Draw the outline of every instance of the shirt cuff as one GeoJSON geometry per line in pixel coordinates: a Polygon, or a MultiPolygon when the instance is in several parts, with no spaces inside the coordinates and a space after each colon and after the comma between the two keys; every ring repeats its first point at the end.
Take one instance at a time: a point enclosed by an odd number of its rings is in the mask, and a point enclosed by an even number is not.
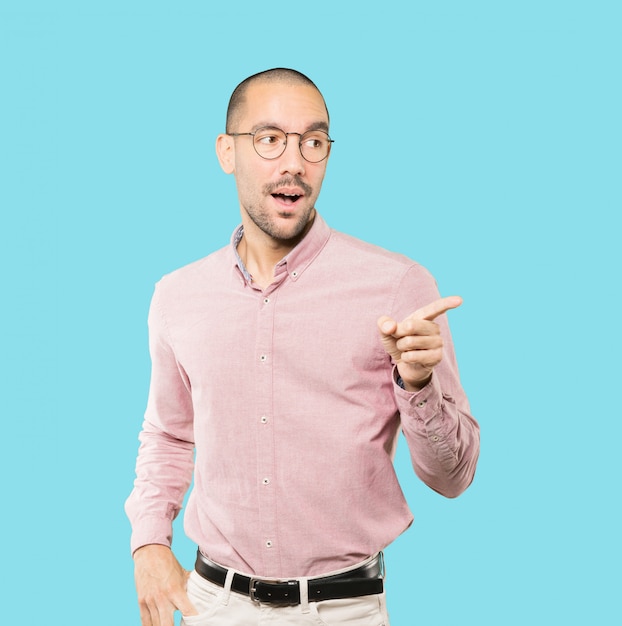
{"type": "Polygon", "coordinates": [[[442,407],[443,396],[438,379],[433,373],[431,379],[421,390],[414,392],[410,392],[404,389],[402,380],[395,367],[394,376],[396,401],[397,401],[399,411],[402,416],[408,415],[421,424],[427,424],[441,413],[442,407]]]}
{"type": "Polygon", "coordinates": [[[148,517],[150,518],[144,518],[135,524],[132,532],[130,545],[131,549],[131,554],[134,554],[136,550],[146,545],[153,544],[160,544],[171,548],[172,542],[172,524],[170,519],[164,518],[148,517]]]}

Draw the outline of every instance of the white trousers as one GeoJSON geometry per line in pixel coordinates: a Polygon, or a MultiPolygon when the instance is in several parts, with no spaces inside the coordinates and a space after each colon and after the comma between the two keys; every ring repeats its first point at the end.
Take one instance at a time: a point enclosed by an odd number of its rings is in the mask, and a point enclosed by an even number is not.
{"type": "Polygon", "coordinates": [[[301,604],[293,606],[284,606],[254,602],[248,597],[230,590],[234,571],[229,570],[224,588],[205,580],[196,571],[192,572],[188,581],[188,596],[200,614],[193,616],[182,616],[181,626],[352,626],[389,626],[389,622],[384,593],[361,597],[313,602],[308,602],[307,583],[308,579],[300,577],[301,604]]]}

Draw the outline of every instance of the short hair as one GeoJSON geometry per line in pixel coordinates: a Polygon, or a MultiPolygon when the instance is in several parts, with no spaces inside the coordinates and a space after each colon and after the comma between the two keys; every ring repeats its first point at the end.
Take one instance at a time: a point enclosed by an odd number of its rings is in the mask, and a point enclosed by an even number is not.
{"type": "Polygon", "coordinates": [[[273,68],[252,75],[241,82],[234,90],[228,104],[226,120],[226,133],[233,132],[233,126],[236,120],[237,114],[246,100],[246,94],[250,86],[256,83],[278,83],[290,85],[301,85],[313,87],[318,93],[322,99],[328,115],[328,110],[322,94],[318,88],[312,80],[302,73],[296,70],[287,68],[273,68]]]}

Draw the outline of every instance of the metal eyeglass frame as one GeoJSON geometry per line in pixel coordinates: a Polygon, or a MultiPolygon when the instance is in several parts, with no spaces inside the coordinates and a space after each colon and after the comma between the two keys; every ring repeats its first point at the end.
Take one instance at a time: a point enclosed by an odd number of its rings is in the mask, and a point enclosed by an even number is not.
{"type": "Polygon", "coordinates": [[[327,132],[321,129],[308,130],[303,133],[293,132],[286,132],[277,127],[266,126],[268,127],[262,127],[253,132],[239,133],[225,133],[229,136],[235,137],[244,136],[249,136],[253,137],[253,148],[260,158],[267,160],[274,160],[282,156],[286,149],[289,135],[297,135],[300,137],[298,144],[301,156],[306,161],[310,163],[319,163],[325,160],[329,156],[331,149],[331,144],[334,143],[327,132]],[[266,129],[278,131],[285,136],[285,140],[283,143],[283,149],[278,155],[271,157],[267,157],[261,154],[258,150],[254,140],[256,134],[266,129]],[[314,132],[321,132],[326,135],[329,143],[326,155],[318,161],[312,161],[305,157],[302,150],[303,137],[309,133],[313,133],[314,132]]]}

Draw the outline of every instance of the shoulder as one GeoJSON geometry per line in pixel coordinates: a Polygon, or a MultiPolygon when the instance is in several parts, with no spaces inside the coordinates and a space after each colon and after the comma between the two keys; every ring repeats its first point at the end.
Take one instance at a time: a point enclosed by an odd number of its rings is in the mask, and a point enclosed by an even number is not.
{"type": "Polygon", "coordinates": [[[381,271],[390,271],[397,274],[406,273],[416,273],[429,274],[428,270],[418,262],[403,254],[392,251],[333,229],[327,247],[331,251],[338,256],[343,263],[360,265],[364,263],[370,264],[381,271]]]}
{"type": "Polygon", "coordinates": [[[358,288],[369,296],[371,294],[383,301],[384,313],[390,311],[392,315],[402,317],[438,298],[438,288],[435,278],[427,268],[404,254],[394,252],[338,231],[332,230],[326,249],[326,256],[328,260],[322,267],[326,274],[339,281],[341,285],[348,285],[351,290],[358,288]]]}
{"type": "Polygon", "coordinates": [[[163,275],[156,285],[156,289],[170,296],[180,295],[195,288],[200,285],[205,286],[207,281],[213,281],[216,276],[221,275],[224,267],[226,267],[231,257],[231,251],[230,246],[226,246],[206,256],[163,275]]]}

